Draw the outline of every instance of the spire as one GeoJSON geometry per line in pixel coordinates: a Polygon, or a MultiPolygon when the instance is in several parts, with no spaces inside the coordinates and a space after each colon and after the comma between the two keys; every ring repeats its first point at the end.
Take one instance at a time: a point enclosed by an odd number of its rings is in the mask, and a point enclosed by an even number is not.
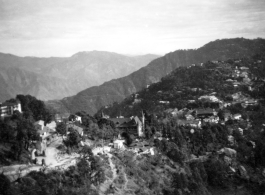
{"type": "Polygon", "coordinates": [[[146,131],[145,130],[145,115],[142,109],[142,132],[146,131]]]}

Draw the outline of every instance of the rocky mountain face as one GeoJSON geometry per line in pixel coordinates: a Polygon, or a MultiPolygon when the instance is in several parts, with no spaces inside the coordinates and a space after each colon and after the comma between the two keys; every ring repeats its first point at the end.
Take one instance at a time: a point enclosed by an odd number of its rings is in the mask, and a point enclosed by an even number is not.
{"type": "Polygon", "coordinates": [[[70,112],[85,111],[90,114],[94,114],[103,106],[109,105],[115,102],[119,102],[130,95],[144,88],[148,85],[160,81],[160,79],[168,74],[173,70],[181,66],[188,66],[193,64],[197,64],[208,61],[219,60],[223,60],[248,57],[265,50],[265,39],[256,39],[252,40],[241,38],[237,38],[235,39],[229,39],[217,40],[209,43],[198,49],[184,50],[179,50],[169,53],[164,56],[154,60],[147,65],[147,66],[140,69],[123,78],[115,79],[96,87],[89,88],[80,92],[76,96],[67,97],[59,101],[51,101],[47,102],[47,105],[51,106],[61,112],[70,111],[70,112]]]}
{"type": "Polygon", "coordinates": [[[42,100],[60,99],[67,96],[73,95],[84,89],[92,86],[99,85],[108,80],[125,76],[148,64],[148,63],[159,56],[150,54],[147,55],[130,57],[110,52],[96,51],[89,52],[80,52],[70,57],[60,58],[53,57],[49,58],[24,57],[20,57],[9,54],[0,53],[0,102],[14,97],[18,94],[30,94],[42,100]]]}

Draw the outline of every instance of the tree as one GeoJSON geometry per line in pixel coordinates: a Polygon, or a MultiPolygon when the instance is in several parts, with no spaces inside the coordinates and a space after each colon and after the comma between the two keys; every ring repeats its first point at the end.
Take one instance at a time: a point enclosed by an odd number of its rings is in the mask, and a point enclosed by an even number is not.
{"type": "Polygon", "coordinates": [[[103,164],[101,163],[103,163],[101,159],[97,156],[92,156],[90,159],[91,165],[91,169],[93,172],[97,172],[97,173],[94,177],[93,183],[96,184],[98,184],[104,182],[105,178],[104,171],[102,168],[103,164]]]}
{"type": "Polygon", "coordinates": [[[0,138],[3,143],[5,142],[9,142],[10,138],[8,137],[10,137],[9,132],[10,132],[7,124],[5,123],[1,120],[0,121],[0,138]]]}
{"type": "Polygon", "coordinates": [[[204,164],[206,172],[208,176],[208,181],[211,186],[216,187],[227,187],[228,181],[227,182],[227,177],[226,168],[227,168],[223,163],[218,160],[212,160],[208,161],[204,164]]]}
{"type": "Polygon", "coordinates": [[[145,131],[145,135],[147,139],[151,138],[152,133],[151,129],[149,125],[146,125],[145,131]]]}
{"type": "Polygon", "coordinates": [[[88,162],[85,158],[81,158],[81,160],[77,163],[77,167],[80,177],[81,175],[84,179],[82,180],[86,181],[90,180],[88,179],[88,175],[92,174],[91,173],[91,169],[90,166],[88,162]]]}
{"type": "Polygon", "coordinates": [[[18,122],[17,127],[17,140],[20,142],[24,142],[24,146],[26,150],[28,149],[30,141],[38,139],[37,138],[37,132],[34,127],[32,122],[26,119],[22,119],[22,120],[18,122]]]}
{"type": "Polygon", "coordinates": [[[76,116],[73,114],[71,114],[68,119],[70,120],[68,121],[75,121],[76,120],[76,116]]]}
{"type": "Polygon", "coordinates": [[[40,100],[39,100],[34,97],[30,95],[17,95],[16,98],[17,99],[21,102],[22,110],[24,115],[32,115],[34,119],[34,120],[38,121],[39,120],[44,120],[45,124],[50,122],[53,118],[53,116],[50,112],[45,106],[44,102],[40,100]]]}
{"type": "Polygon", "coordinates": [[[70,132],[68,135],[67,142],[66,140],[67,145],[71,147],[75,146],[79,145],[78,144],[81,140],[81,138],[78,132],[75,130],[71,128],[69,128],[69,132],[70,132]]]}
{"type": "Polygon", "coordinates": [[[85,145],[80,152],[81,158],[83,158],[87,160],[93,156],[93,154],[91,148],[89,146],[85,145]]]}
{"type": "Polygon", "coordinates": [[[218,117],[222,120],[224,120],[224,110],[219,110],[218,113],[218,117]]]}
{"type": "Polygon", "coordinates": [[[176,148],[172,148],[168,153],[167,151],[167,156],[175,162],[177,162],[181,164],[183,164],[184,156],[181,151],[176,148]]]}
{"type": "Polygon", "coordinates": [[[60,123],[56,126],[56,130],[59,134],[64,135],[66,134],[66,128],[67,130],[66,125],[66,124],[62,122],[60,123]]]}
{"type": "Polygon", "coordinates": [[[128,133],[124,132],[120,135],[125,139],[127,145],[130,145],[132,143],[132,139],[128,133]]]}
{"type": "Polygon", "coordinates": [[[37,195],[42,194],[42,190],[41,188],[36,181],[37,180],[35,180],[30,177],[23,177],[22,179],[21,177],[20,188],[20,192],[21,190],[22,194],[31,195],[37,195]]]}
{"type": "Polygon", "coordinates": [[[173,176],[173,186],[175,189],[175,191],[179,189],[182,189],[184,187],[183,182],[181,179],[181,177],[179,173],[174,173],[173,176]]]}
{"type": "Polygon", "coordinates": [[[4,175],[3,174],[2,172],[0,175],[0,195],[11,195],[11,184],[8,178],[4,175]]]}
{"type": "Polygon", "coordinates": [[[113,121],[103,118],[101,118],[98,120],[98,124],[99,128],[103,128],[103,126],[108,126],[112,128],[113,129],[117,128],[116,127],[113,121]]]}

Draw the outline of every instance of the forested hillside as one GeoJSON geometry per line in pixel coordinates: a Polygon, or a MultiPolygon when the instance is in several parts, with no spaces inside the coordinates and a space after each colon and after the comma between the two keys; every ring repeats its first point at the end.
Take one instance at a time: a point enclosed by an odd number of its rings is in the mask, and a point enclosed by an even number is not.
{"type": "Polygon", "coordinates": [[[96,115],[100,116],[103,112],[105,116],[115,117],[121,115],[127,117],[136,115],[140,116],[143,109],[145,114],[145,135],[148,140],[153,140],[157,149],[180,166],[176,166],[178,171],[173,175],[171,194],[263,194],[265,190],[264,168],[265,164],[264,153],[265,149],[264,144],[265,138],[264,133],[265,119],[265,60],[264,55],[256,55],[250,58],[232,59],[224,61],[209,61],[202,64],[178,68],[170,74],[162,78],[160,82],[154,84],[131,96],[120,103],[115,103],[107,108],[103,107],[96,115]],[[210,115],[199,116],[201,110],[210,115]],[[181,171],[184,166],[185,170],[181,171]]]}
{"type": "MultiPolygon", "coordinates": [[[[105,107],[103,107],[96,113],[99,114],[103,112],[111,117],[115,117],[121,114],[126,117],[127,117],[141,113],[141,110],[145,110],[150,113],[161,112],[167,109],[174,108],[181,109],[186,107],[190,108],[207,107],[212,105],[206,104],[202,101],[193,102],[205,94],[217,94],[222,100],[230,100],[232,94],[239,91],[243,91],[258,98],[262,98],[265,97],[264,82],[255,81],[252,87],[256,89],[255,91],[248,91],[248,85],[243,83],[238,87],[233,87],[233,81],[227,81],[227,79],[234,79],[233,74],[235,67],[242,66],[249,68],[253,78],[265,78],[265,74],[264,57],[261,55],[256,55],[253,57],[240,59],[231,59],[224,61],[215,62],[209,61],[199,65],[194,65],[187,67],[180,67],[178,68],[168,75],[162,78],[161,81],[151,85],[149,87],[135,93],[128,97],[120,103],[114,103],[105,107]],[[261,63],[257,63],[257,60],[262,60],[261,63]]],[[[243,78],[238,78],[243,82],[243,78]]]]}
{"type": "MultiPolygon", "coordinates": [[[[142,194],[189,195],[244,194],[253,195],[265,193],[264,155],[265,151],[264,119],[265,115],[265,59],[263,55],[256,55],[250,58],[232,59],[224,61],[208,61],[202,64],[180,67],[161,79],[161,81],[151,85],[126,99],[120,103],[115,103],[107,108],[103,107],[94,117],[84,112],[77,112],[75,116],[80,116],[82,120],[73,122],[74,115],[69,117],[71,125],[77,125],[83,129],[83,135],[79,135],[76,131],[70,129],[67,135],[65,125],[70,122],[57,124],[56,133],[64,139],[57,148],[60,153],[78,154],[76,164],[64,169],[57,169],[47,166],[40,171],[33,171],[13,182],[9,181],[8,177],[3,174],[0,175],[1,182],[0,188],[2,192],[12,194],[64,194],[110,194],[121,195],[125,194],[138,195],[142,194]],[[115,117],[121,114],[125,116],[141,115],[142,110],[145,116],[144,125],[144,137],[138,137],[118,128],[107,116],[115,117]],[[123,150],[112,146],[119,132],[124,142],[123,150]],[[207,110],[206,115],[199,116],[201,110],[207,110]]],[[[25,147],[26,143],[34,139],[34,131],[31,125],[31,121],[41,119],[50,120],[49,114],[41,102],[33,97],[21,95],[17,97],[22,104],[23,114],[16,113],[8,120],[1,123],[1,141],[11,149],[3,151],[1,165],[7,165],[18,163],[32,162],[28,157],[29,152],[25,147]],[[8,127],[13,131],[9,135],[8,127]],[[23,127],[27,127],[28,131],[24,131],[23,127]],[[18,141],[23,144],[17,146],[18,141]]]]}
{"type": "Polygon", "coordinates": [[[209,43],[198,49],[190,50],[179,50],[169,53],[162,57],[154,60],[147,66],[125,77],[107,82],[97,87],[92,87],[80,92],[76,95],[62,99],[60,102],[52,101],[48,102],[47,104],[63,112],[67,110],[71,112],[74,112],[83,110],[91,114],[96,113],[98,109],[104,106],[112,104],[114,102],[119,102],[130,95],[140,90],[153,83],[159,82],[161,78],[165,76],[178,67],[185,67],[194,64],[199,64],[211,60],[225,60],[237,58],[248,57],[258,53],[264,52],[265,48],[265,40],[261,39],[256,39],[252,40],[241,38],[234,39],[229,39],[217,40],[209,43]]]}

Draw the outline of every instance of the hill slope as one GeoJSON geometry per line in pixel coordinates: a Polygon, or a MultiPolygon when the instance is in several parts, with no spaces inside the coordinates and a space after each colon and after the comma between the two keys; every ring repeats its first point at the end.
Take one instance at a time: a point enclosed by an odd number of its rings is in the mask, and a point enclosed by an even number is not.
{"type": "Polygon", "coordinates": [[[192,50],[179,50],[169,53],[164,56],[154,60],[145,67],[125,77],[107,82],[97,87],[92,87],[80,92],[74,96],[65,98],[58,102],[51,101],[46,104],[55,107],[57,110],[74,112],[82,110],[92,114],[96,113],[99,108],[122,100],[126,97],[144,88],[149,84],[158,82],[163,77],[178,67],[201,63],[210,60],[226,60],[232,58],[239,58],[248,57],[265,50],[265,39],[256,39],[252,40],[240,38],[235,39],[231,39],[217,40],[209,43],[198,49],[192,50]]]}
{"type": "MultiPolygon", "coordinates": [[[[257,99],[262,99],[265,94],[264,86],[265,84],[265,60],[264,55],[258,55],[248,58],[244,58],[240,60],[230,59],[226,61],[212,62],[207,62],[202,65],[199,65],[187,67],[179,67],[166,76],[162,78],[160,82],[153,84],[146,88],[128,97],[119,103],[117,103],[107,107],[103,107],[98,111],[97,115],[103,113],[110,116],[111,118],[115,118],[121,114],[125,117],[139,115],[143,109],[149,113],[161,113],[167,110],[170,112],[175,112],[174,109],[179,109],[187,108],[192,109],[200,107],[211,107],[218,108],[220,104],[208,104],[209,102],[199,98],[203,96],[214,95],[223,101],[231,102],[232,94],[240,93],[244,93],[254,97],[257,99]],[[247,67],[247,72],[248,78],[245,78],[244,70],[241,70],[240,76],[237,76],[236,69],[241,67],[247,67]],[[238,87],[233,85],[238,82],[238,87]],[[260,78],[255,80],[254,78],[260,78]]],[[[253,99],[249,98],[240,101],[250,101],[253,99]]]]}
{"type": "Polygon", "coordinates": [[[58,99],[68,96],[73,95],[82,90],[92,86],[99,85],[108,80],[124,76],[148,64],[152,60],[159,56],[149,54],[149,55],[130,57],[110,52],[96,51],[89,52],[80,52],[70,57],[60,58],[54,58],[19,57],[9,54],[0,53],[0,83],[0,102],[14,97],[18,94],[29,94],[43,100],[58,99]]]}

